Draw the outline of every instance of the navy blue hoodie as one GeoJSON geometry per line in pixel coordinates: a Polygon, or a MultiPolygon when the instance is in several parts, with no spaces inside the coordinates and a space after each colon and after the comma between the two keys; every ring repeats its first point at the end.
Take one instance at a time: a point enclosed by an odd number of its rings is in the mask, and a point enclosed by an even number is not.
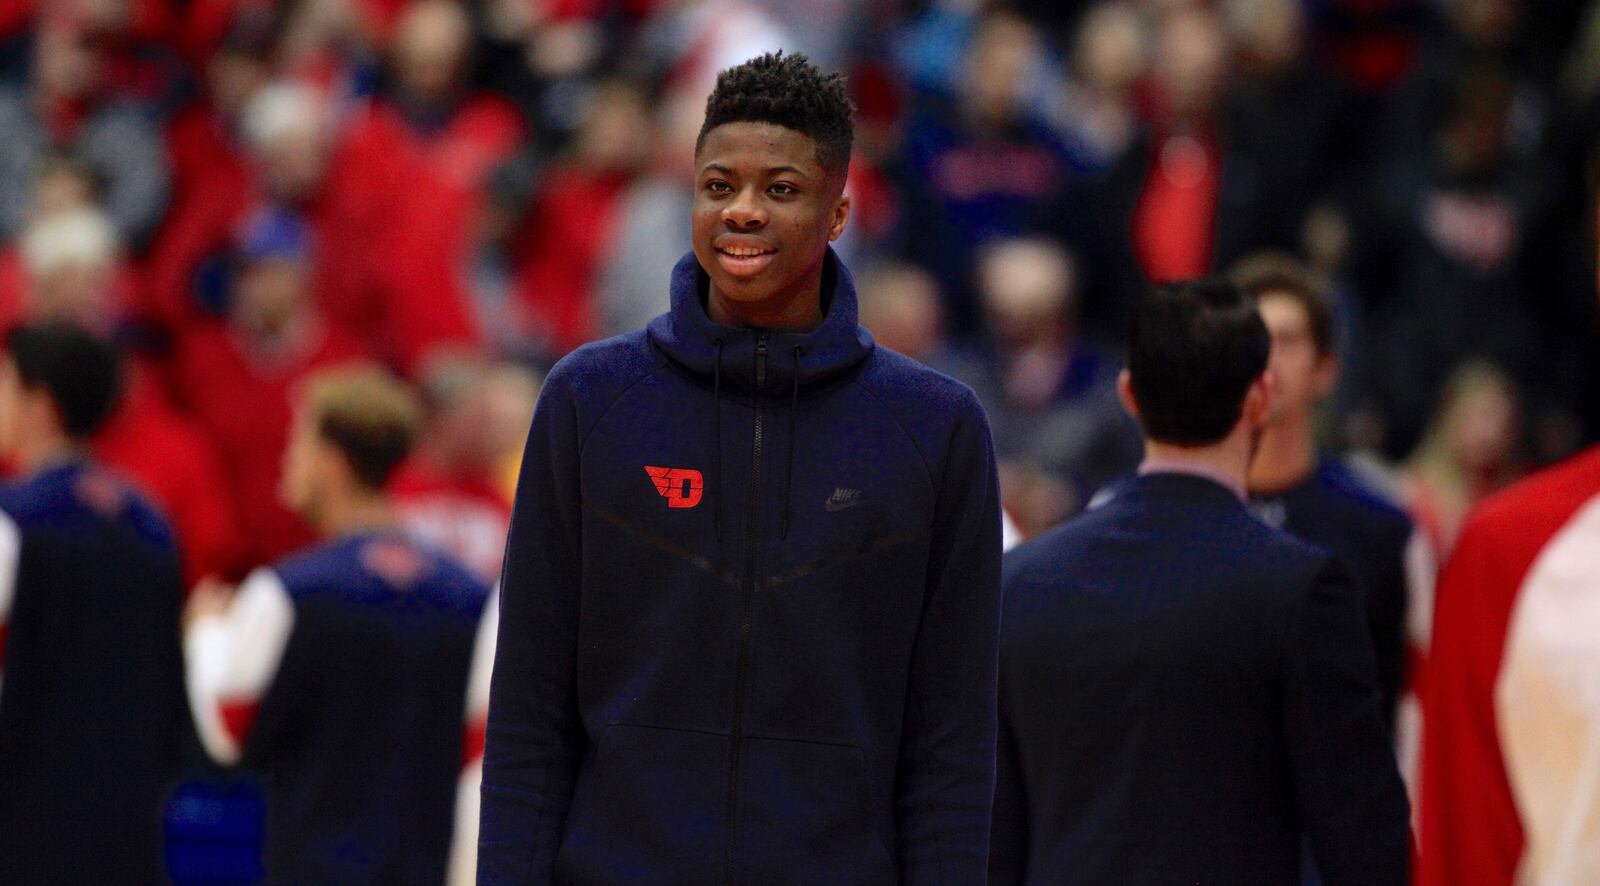
{"type": "Polygon", "coordinates": [[[178,550],[169,526],[141,496],[95,463],[77,460],[54,466],[0,491],[0,823],[0,882],[11,884],[163,884],[160,847],[162,796],[178,773],[184,747],[192,741],[185,701],[179,628],[182,594],[178,550]]]}
{"type": "Polygon", "coordinates": [[[484,768],[479,873],[482,884],[567,883],[978,883],[984,880],[993,776],[1000,542],[995,468],[985,416],[970,389],[875,344],[859,325],[850,277],[830,250],[824,274],[825,321],[808,333],[771,333],[716,325],[703,308],[708,281],[691,253],[672,277],[672,309],[643,331],[586,346],[557,364],[545,384],[527,446],[508,544],[484,768]]]}

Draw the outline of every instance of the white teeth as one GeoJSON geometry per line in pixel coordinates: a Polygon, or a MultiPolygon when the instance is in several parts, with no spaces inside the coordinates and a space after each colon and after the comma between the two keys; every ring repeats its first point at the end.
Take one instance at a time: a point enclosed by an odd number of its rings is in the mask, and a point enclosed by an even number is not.
{"type": "Polygon", "coordinates": [[[764,254],[764,250],[753,248],[736,248],[722,248],[722,252],[733,257],[752,257],[764,254]]]}

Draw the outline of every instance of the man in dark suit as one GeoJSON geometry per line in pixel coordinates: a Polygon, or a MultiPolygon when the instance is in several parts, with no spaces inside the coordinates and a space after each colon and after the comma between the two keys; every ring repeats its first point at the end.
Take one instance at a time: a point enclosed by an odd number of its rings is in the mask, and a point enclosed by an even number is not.
{"type": "Polygon", "coordinates": [[[1005,562],[1000,695],[1001,727],[990,883],[1287,884],[1299,881],[1303,832],[1326,884],[1406,884],[1410,845],[1407,801],[1389,746],[1360,597],[1330,555],[1269,528],[1250,515],[1244,504],[1246,471],[1272,401],[1268,332],[1246,297],[1230,283],[1203,281],[1163,286],[1135,306],[1127,369],[1119,380],[1120,397],[1146,433],[1146,457],[1136,478],[1108,503],[1014,551],[1005,562]]]}

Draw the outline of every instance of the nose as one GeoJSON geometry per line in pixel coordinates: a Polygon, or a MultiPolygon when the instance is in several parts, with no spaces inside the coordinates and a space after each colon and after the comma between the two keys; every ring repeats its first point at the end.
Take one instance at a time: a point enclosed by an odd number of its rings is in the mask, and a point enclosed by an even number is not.
{"type": "Polygon", "coordinates": [[[723,208],[723,217],[725,224],[736,230],[753,230],[764,226],[767,221],[767,213],[761,206],[753,189],[747,188],[739,191],[723,208]]]}

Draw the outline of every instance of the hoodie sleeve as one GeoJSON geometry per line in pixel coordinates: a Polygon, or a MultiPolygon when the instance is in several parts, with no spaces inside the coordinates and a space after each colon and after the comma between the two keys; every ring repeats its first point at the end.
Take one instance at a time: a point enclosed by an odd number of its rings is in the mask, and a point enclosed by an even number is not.
{"type": "Polygon", "coordinates": [[[507,544],[500,602],[500,622],[491,682],[482,779],[478,870],[479,884],[548,884],[585,743],[574,690],[581,562],[580,556],[579,439],[575,408],[564,373],[557,367],[547,382],[538,404],[524,455],[507,544]]]}
{"type": "Polygon", "coordinates": [[[988,883],[992,886],[1006,886],[1024,881],[1028,849],[1028,831],[1026,795],[1016,741],[1003,711],[1000,719],[996,782],[988,873],[988,883]]]}
{"type": "Polygon", "coordinates": [[[1330,558],[1318,571],[1290,631],[1286,645],[1283,725],[1299,810],[1322,881],[1330,886],[1356,884],[1406,886],[1412,851],[1407,800],[1385,726],[1372,649],[1359,594],[1342,569],[1330,558]]]}
{"type": "Polygon", "coordinates": [[[941,466],[931,543],[925,602],[911,664],[897,778],[898,852],[903,884],[961,884],[985,881],[995,767],[997,650],[1000,560],[1000,523],[996,467],[986,418],[974,395],[965,390],[961,413],[941,466]]]}

